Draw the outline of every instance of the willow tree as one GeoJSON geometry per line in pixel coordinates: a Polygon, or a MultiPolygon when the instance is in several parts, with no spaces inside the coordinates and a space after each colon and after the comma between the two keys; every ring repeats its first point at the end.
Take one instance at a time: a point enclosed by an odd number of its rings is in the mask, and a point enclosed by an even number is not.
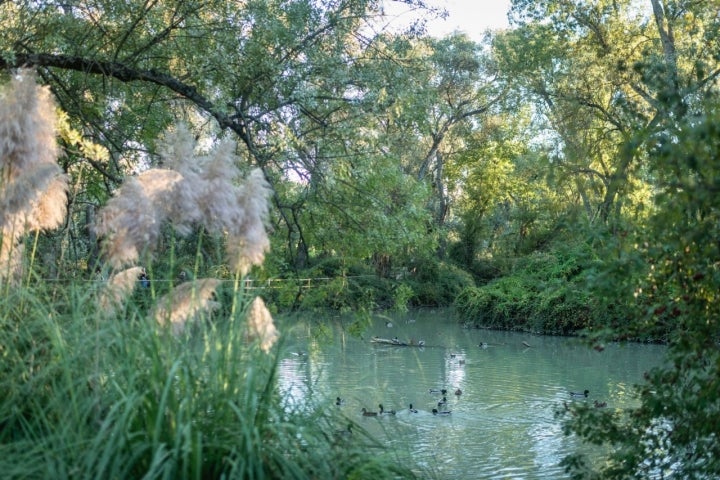
{"type": "MultiPolygon", "coordinates": [[[[44,81],[49,84],[72,125],[81,135],[107,148],[107,155],[90,156],[84,151],[71,151],[64,169],[72,173],[83,170],[79,199],[92,205],[102,204],[124,177],[158,163],[154,141],[168,125],[182,119],[209,143],[227,134],[239,140],[238,153],[247,167],[259,166],[275,187],[275,231],[283,232],[290,262],[312,249],[331,251],[350,238],[331,238],[320,233],[354,224],[358,233],[353,248],[373,242],[359,233],[376,224],[376,237],[405,217],[401,214],[387,216],[390,225],[378,225],[379,214],[367,219],[350,208],[369,212],[403,204],[384,201],[374,204],[377,189],[391,191],[405,188],[403,175],[386,176],[386,184],[364,184],[369,173],[378,178],[384,166],[367,161],[366,167],[355,169],[358,155],[366,155],[355,141],[362,136],[362,111],[356,108],[359,92],[372,90],[372,84],[359,89],[351,75],[359,58],[381,57],[380,53],[372,55],[378,20],[382,15],[381,2],[367,0],[327,1],[258,1],[242,2],[175,0],[167,2],[119,2],[101,0],[92,2],[0,2],[1,48],[0,68],[35,67],[44,81]],[[322,214],[335,211],[348,222],[309,223],[313,210],[322,214]],[[312,174],[311,189],[297,181],[298,159],[305,163],[301,175],[312,174]],[[315,229],[312,246],[306,231],[315,229]],[[346,184],[346,194],[336,186],[346,184]]],[[[408,1],[414,8],[425,9],[423,1],[408,1]]],[[[81,230],[74,238],[83,238],[81,230]]]]}
{"type": "Polygon", "coordinates": [[[503,93],[502,86],[494,81],[497,73],[483,45],[472,41],[463,34],[454,34],[441,39],[423,38],[417,39],[389,38],[387,48],[394,53],[392,60],[367,66],[382,87],[373,96],[379,108],[375,109],[373,128],[373,143],[383,149],[387,157],[393,157],[404,173],[426,188],[428,194],[425,207],[431,216],[426,227],[429,234],[438,239],[439,255],[443,257],[448,235],[448,222],[456,223],[459,195],[463,187],[460,176],[453,176],[453,165],[467,155],[468,145],[474,135],[488,129],[503,93]]]}
{"type": "Polygon", "coordinates": [[[589,2],[548,0],[539,2],[515,0],[512,11],[517,28],[498,38],[496,44],[505,74],[512,76],[525,93],[532,98],[557,140],[555,167],[574,185],[590,220],[597,218],[604,222],[616,220],[624,213],[632,215],[640,208],[648,206],[648,192],[653,180],[643,174],[649,160],[644,154],[644,144],[688,113],[694,100],[706,92],[714,75],[711,49],[704,48],[702,11],[708,8],[695,3],[654,1],[644,4],[628,1],[589,2]]]}

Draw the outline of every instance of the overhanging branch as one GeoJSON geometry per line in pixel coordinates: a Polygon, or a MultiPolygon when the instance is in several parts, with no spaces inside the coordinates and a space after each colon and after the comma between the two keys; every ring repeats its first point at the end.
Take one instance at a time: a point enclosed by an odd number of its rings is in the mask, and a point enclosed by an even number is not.
{"type": "Polygon", "coordinates": [[[41,67],[49,67],[101,75],[117,79],[122,82],[131,82],[136,81],[153,83],[176,93],[213,117],[223,129],[227,128],[234,132],[247,144],[249,139],[244,125],[236,121],[220,110],[194,87],[183,82],[172,76],[153,69],[147,70],[138,70],[120,62],[104,61],[73,56],[39,53],[41,54],[16,54],[12,62],[0,57],[0,68],[41,67]]]}

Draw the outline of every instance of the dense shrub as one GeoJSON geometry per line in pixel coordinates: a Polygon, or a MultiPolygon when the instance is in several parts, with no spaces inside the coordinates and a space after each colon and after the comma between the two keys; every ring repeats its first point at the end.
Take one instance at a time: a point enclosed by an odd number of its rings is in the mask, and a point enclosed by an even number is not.
{"type": "Polygon", "coordinates": [[[435,262],[429,261],[416,267],[414,274],[408,277],[408,285],[415,291],[415,296],[410,303],[415,306],[447,306],[452,305],[456,297],[465,289],[475,284],[471,275],[457,266],[443,262],[435,262]]]}
{"type": "Polygon", "coordinates": [[[571,248],[556,249],[550,252],[538,252],[518,260],[508,274],[481,286],[466,288],[456,298],[455,305],[464,322],[470,325],[515,330],[526,330],[554,334],[571,334],[588,327],[594,301],[586,288],[586,274],[596,262],[589,248],[582,244],[571,248]]]}

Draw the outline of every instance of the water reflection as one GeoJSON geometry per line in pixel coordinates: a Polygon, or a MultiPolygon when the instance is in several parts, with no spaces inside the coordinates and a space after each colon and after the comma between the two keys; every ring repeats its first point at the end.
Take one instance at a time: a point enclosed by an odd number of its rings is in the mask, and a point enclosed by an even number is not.
{"type": "Polygon", "coordinates": [[[643,345],[608,345],[603,353],[589,349],[576,339],[532,336],[518,333],[463,329],[444,314],[414,314],[412,323],[405,317],[393,318],[389,327],[387,318],[379,319],[363,339],[346,336],[342,319],[334,324],[335,334],[329,340],[316,341],[307,328],[295,328],[287,355],[280,364],[279,386],[284,395],[298,407],[311,400],[333,406],[337,395],[346,400],[341,410],[387,444],[405,451],[419,465],[437,473],[438,478],[503,478],[544,479],[565,477],[558,462],[576,447],[575,439],[564,436],[553,414],[566,401],[606,401],[609,408],[623,409],[633,404],[632,385],[641,381],[643,372],[658,364],[664,351],[662,347],[643,345]],[[376,344],[369,341],[372,336],[402,339],[426,339],[425,348],[376,344]],[[394,416],[375,418],[360,416],[361,407],[376,411],[380,403],[399,412],[394,416]],[[448,416],[434,416],[431,412],[443,395],[430,389],[446,388],[448,416]],[[588,399],[571,399],[568,391],[590,390],[588,399]],[[416,414],[408,412],[409,403],[420,411],[416,414]],[[309,352],[304,356],[292,355],[301,351],[309,352]],[[461,395],[454,395],[456,389],[463,390],[461,395]]]}

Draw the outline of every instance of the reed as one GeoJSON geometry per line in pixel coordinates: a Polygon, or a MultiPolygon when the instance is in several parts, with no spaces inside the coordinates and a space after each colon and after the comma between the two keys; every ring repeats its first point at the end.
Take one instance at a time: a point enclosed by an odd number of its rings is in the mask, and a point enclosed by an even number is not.
{"type": "Polygon", "coordinates": [[[64,222],[66,214],[67,196],[67,179],[57,163],[59,148],[56,141],[56,125],[55,106],[49,88],[38,86],[30,70],[21,70],[13,76],[9,84],[0,89],[0,281],[8,286],[18,284],[22,278],[24,263],[22,259],[24,252],[23,237],[29,233],[56,228],[64,222]]]}

